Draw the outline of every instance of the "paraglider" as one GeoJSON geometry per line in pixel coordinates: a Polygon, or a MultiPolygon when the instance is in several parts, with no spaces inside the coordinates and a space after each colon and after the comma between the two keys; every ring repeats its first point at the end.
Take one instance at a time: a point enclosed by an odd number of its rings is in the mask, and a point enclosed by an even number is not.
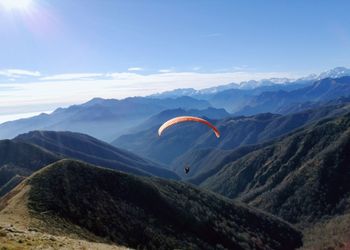
{"type": "MultiPolygon", "coordinates": [[[[180,116],[171,119],[167,121],[159,127],[158,131],[158,135],[161,136],[164,130],[176,124],[184,122],[196,122],[204,124],[211,128],[217,138],[221,137],[220,136],[220,133],[218,129],[208,121],[204,119],[198,117],[190,116],[180,116]]],[[[184,167],[184,171],[186,175],[188,174],[190,170],[190,167],[187,163],[184,167]]]]}
{"type": "Polygon", "coordinates": [[[184,168],[185,174],[188,174],[190,170],[190,167],[189,166],[185,166],[184,168]]]}
{"type": "Polygon", "coordinates": [[[216,127],[206,120],[198,117],[190,116],[178,116],[180,117],[176,117],[167,121],[162,125],[161,126],[158,131],[158,135],[161,136],[164,130],[176,124],[184,122],[197,122],[202,123],[206,125],[212,129],[217,138],[221,137],[220,136],[220,133],[218,129],[216,127]]]}

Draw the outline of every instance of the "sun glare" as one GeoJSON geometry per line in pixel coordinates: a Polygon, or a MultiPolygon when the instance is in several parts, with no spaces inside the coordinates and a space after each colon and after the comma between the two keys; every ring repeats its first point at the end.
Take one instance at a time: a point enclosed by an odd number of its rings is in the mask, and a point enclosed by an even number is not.
{"type": "Polygon", "coordinates": [[[32,2],[32,0],[0,0],[0,5],[9,10],[24,10],[28,9],[32,2]]]}

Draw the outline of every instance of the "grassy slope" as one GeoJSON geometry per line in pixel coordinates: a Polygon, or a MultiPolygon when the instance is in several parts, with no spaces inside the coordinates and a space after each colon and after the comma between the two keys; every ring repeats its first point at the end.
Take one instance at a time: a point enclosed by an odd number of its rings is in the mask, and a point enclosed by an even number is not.
{"type": "Polygon", "coordinates": [[[94,250],[98,250],[102,249],[107,250],[116,250],[127,249],[97,237],[88,232],[76,227],[72,230],[68,231],[67,230],[62,233],[51,234],[47,226],[45,227],[46,222],[38,220],[31,216],[28,207],[28,202],[30,186],[26,185],[24,181],[14,189],[7,195],[0,199],[0,246],[2,250],[20,250],[47,249],[71,249],[84,250],[89,249],[94,250]],[[75,232],[78,231],[85,235],[85,237],[78,237],[75,232]]]}
{"type": "Polygon", "coordinates": [[[31,186],[29,198],[29,207],[38,214],[45,213],[45,219],[52,218],[62,218],[71,223],[86,229],[101,237],[106,237],[114,242],[131,247],[144,247],[150,249],[170,249],[174,248],[197,249],[292,249],[301,244],[300,234],[288,225],[278,219],[246,207],[211,193],[204,192],[186,184],[153,178],[136,177],[106,169],[94,167],[80,162],[64,160],[43,169],[31,177],[28,182],[31,186]]]}

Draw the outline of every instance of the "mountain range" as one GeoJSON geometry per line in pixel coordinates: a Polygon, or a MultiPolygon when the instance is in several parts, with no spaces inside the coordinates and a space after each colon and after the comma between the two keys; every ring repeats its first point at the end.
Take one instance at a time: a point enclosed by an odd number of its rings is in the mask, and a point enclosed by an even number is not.
{"type": "Polygon", "coordinates": [[[274,86],[278,88],[283,88],[291,90],[292,89],[299,88],[292,85],[309,84],[315,81],[327,78],[340,78],[346,76],[350,76],[350,69],[343,67],[337,67],[324,72],[317,74],[312,74],[298,79],[278,78],[263,79],[258,81],[254,80],[245,81],[238,83],[231,83],[224,85],[197,90],[192,88],[176,89],[171,91],[167,91],[151,95],[151,97],[164,98],[172,98],[182,96],[189,96],[196,97],[200,95],[204,96],[217,93],[225,90],[232,89],[258,89],[262,87],[266,87],[268,88],[274,86]]]}
{"type": "Polygon", "coordinates": [[[330,78],[323,79],[315,82],[311,85],[303,88],[291,91],[285,91],[281,90],[276,92],[265,92],[251,99],[249,103],[243,108],[238,112],[235,113],[238,115],[244,115],[255,114],[263,112],[283,113],[287,110],[292,106],[307,102],[326,102],[337,98],[344,97],[348,97],[350,92],[350,76],[344,76],[346,77],[338,78],[334,79],[330,78]]]}
{"type": "Polygon", "coordinates": [[[210,157],[217,157],[222,158],[228,150],[233,150],[238,147],[261,143],[278,137],[312,122],[328,117],[338,116],[344,114],[350,110],[350,105],[346,99],[335,104],[331,103],[327,105],[295,113],[285,115],[266,113],[250,116],[229,117],[220,120],[212,121],[217,127],[221,133],[220,139],[217,139],[212,132],[205,126],[190,123],[179,125],[166,131],[162,137],[157,137],[157,129],[166,119],[160,120],[158,125],[142,131],[119,137],[113,144],[136,153],[142,156],[167,165],[173,165],[177,173],[183,176],[183,165],[187,163],[194,167],[189,175],[190,177],[198,174],[197,169],[208,170],[209,164],[198,164],[199,161],[206,162],[211,162],[210,157]],[[215,148],[214,156],[207,151],[215,148]]]}
{"type": "Polygon", "coordinates": [[[95,98],[86,103],[58,109],[51,114],[0,124],[0,137],[13,139],[0,140],[0,246],[10,249],[127,249],[328,249],[348,249],[350,245],[350,186],[349,181],[350,145],[350,72],[346,68],[337,68],[319,75],[312,75],[299,79],[273,79],[230,84],[202,90],[177,90],[147,97],[128,98],[121,100],[95,98]],[[206,119],[215,125],[221,133],[219,140],[208,127],[195,123],[182,123],[169,128],[159,137],[157,131],[160,125],[171,117],[191,115],[206,119]],[[184,165],[190,165],[190,172],[186,175],[183,170],[184,165]]]}
{"type": "Polygon", "coordinates": [[[206,100],[199,100],[189,97],[184,97],[172,98],[161,100],[143,97],[134,97],[128,98],[122,100],[95,98],[81,105],[74,105],[67,108],[59,108],[50,114],[43,114],[30,118],[22,119],[15,121],[7,122],[0,125],[0,138],[11,139],[19,134],[35,130],[66,131],[78,132],[91,135],[101,140],[107,141],[111,141],[125,132],[128,128],[133,127],[142,122],[149,117],[167,109],[181,108],[192,109],[205,109],[211,106],[206,100]]]}
{"type": "Polygon", "coordinates": [[[152,117],[164,111],[178,108],[203,116],[207,116],[205,110],[210,107],[218,109],[216,115],[213,109],[209,118],[216,119],[222,116],[222,108],[232,115],[251,115],[263,112],[269,112],[283,114],[293,111],[294,107],[299,107],[299,111],[306,105],[314,105],[314,103],[323,103],[336,98],[347,97],[349,92],[349,69],[339,67],[321,74],[302,78],[296,80],[286,79],[273,79],[257,81],[249,81],[240,85],[247,85],[252,86],[239,88],[239,84],[230,84],[197,91],[190,89],[180,90],[147,97],[133,97],[120,100],[96,98],[79,105],[73,105],[67,108],[59,108],[50,114],[43,114],[33,117],[0,124],[0,139],[11,139],[20,134],[35,130],[70,131],[87,134],[107,142],[112,142],[122,135],[136,131],[131,129],[139,126],[152,117]]]}

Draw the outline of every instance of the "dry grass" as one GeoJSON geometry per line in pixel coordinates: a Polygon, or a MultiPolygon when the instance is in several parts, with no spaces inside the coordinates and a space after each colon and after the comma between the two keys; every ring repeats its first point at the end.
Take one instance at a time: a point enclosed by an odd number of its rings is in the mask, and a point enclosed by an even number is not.
{"type": "Polygon", "coordinates": [[[96,249],[115,250],[128,249],[112,244],[99,243],[60,235],[54,235],[47,233],[49,231],[44,228],[45,224],[31,217],[27,207],[28,195],[30,188],[28,185],[20,184],[18,187],[6,196],[0,199],[0,250],[6,250],[53,249],[70,249],[85,250],[96,249]]]}
{"type": "Polygon", "coordinates": [[[321,249],[328,250],[350,250],[350,213],[345,215],[341,215],[324,222],[318,223],[316,225],[309,229],[304,230],[304,243],[303,250],[317,250],[321,249]]]}
{"type": "Polygon", "coordinates": [[[8,249],[6,250],[24,249],[22,250],[37,249],[70,249],[85,250],[96,249],[115,250],[128,249],[119,246],[101,243],[97,243],[60,236],[54,236],[49,234],[27,230],[23,231],[19,230],[12,226],[8,226],[0,228],[0,249],[3,250],[8,249]]]}

